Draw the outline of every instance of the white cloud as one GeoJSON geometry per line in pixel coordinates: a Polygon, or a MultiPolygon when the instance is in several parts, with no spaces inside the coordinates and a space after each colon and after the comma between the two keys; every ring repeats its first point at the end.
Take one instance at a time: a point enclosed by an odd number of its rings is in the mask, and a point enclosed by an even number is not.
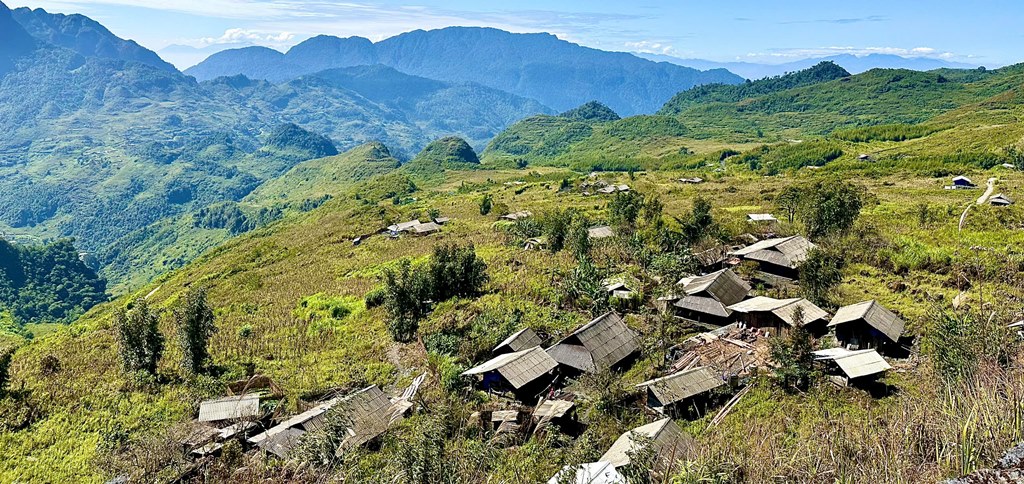
{"type": "Polygon", "coordinates": [[[630,42],[624,42],[625,47],[631,51],[642,53],[668,55],[677,55],[677,51],[674,46],[663,41],[654,41],[642,40],[644,41],[630,42]]]}
{"type": "Polygon", "coordinates": [[[294,34],[287,32],[270,32],[238,28],[227,29],[220,37],[206,37],[188,43],[196,47],[203,47],[211,45],[232,44],[286,45],[292,43],[295,38],[294,34]]]}

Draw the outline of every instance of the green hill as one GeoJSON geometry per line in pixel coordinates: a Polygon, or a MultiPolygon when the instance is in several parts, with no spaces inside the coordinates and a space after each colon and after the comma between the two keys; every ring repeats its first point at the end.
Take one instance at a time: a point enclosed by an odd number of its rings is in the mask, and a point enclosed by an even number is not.
{"type": "Polygon", "coordinates": [[[428,176],[438,174],[446,170],[457,170],[474,169],[480,165],[480,161],[475,151],[466,141],[459,137],[449,136],[432,142],[428,145],[413,159],[403,166],[404,170],[422,176],[428,176]]]}

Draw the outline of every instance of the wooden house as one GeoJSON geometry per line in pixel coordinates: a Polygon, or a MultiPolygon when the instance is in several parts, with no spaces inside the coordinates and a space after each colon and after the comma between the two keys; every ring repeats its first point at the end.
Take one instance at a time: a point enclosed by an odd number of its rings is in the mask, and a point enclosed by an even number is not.
{"type": "Polygon", "coordinates": [[[787,334],[791,328],[800,326],[816,337],[821,337],[827,332],[828,314],[824,310],[804,298],[776,299],[762,296],[758,296],[727,307],[733,313],[736,320],[743,323],[749,327],[766,330],[777,336],[787,334]]]}
{"type": "Polygon", "coordinates": [[[652,423],[635,428],[621,435],[598,461],[610,463],[614,468],[620,472],[631,465],[633,457],[647,445],[654,458],[652,473],[656,475],[661,475],[671,472],[677,463],[684,460],[691,452],[695,443],[692,437],[683,432],[681,428],[670,418],[665,418],[652,423]]]}
{"type": "Polygon", "coordinates": [[[563,370],[563,374],[574,375],[584,372],[594,373],[624,366],[629,363],[638,352],[640,347],[639,336],[627,326],[621,316],[614,312],[608,312],[576,330],[547,351],[563,370]]]}
{"type": "Polygon", "coordinates": [[[727,307],[741,301],[747,297],[750,291],[750,286],[729,269],[724,269],[707,275],[685,278],[678,283],[682,286],[683,295],[674,304],[677,315],[685,319],[713,325],[722,326],[729,323],[731,312],[727,307]]]}
{"type": "Polygon", "coordinates": [[[869,300],[840,308],[827,326],[834,329],[837,340],[848,349],[854,350],[865,349],[877,349],[881,352],[894,351],[898,350],[899,340],[903,333],[905,325],[904,321],[894,313],[873,300],[869,300]]]}
{"type": "Polygon", "coordinates": [[[719,372],[709,367],[702,366],[682,370],[673,374],[641,383],[636,386],[647,390],[647,406],[657,412],[664,415],[675,416],[685,413],[688,406],[695,403],[695,399],[725,385],[725,381],[719,372]]]}
{"type": "Polygon", "coordinates": [[[508,392],[525,402],[533,402],[555,379],[555,370],[560,364],[539,346],[535,346],[529,349],[499,355],[484,363],[461,373],[465,376],[476,376],[479,380],[479,387],[484,390],[501,393],[508,392]]]}
{"type": "Polygon", "coordinates": [[[496,356],[526,350],[542,344],[542,339],[531,328],[527,327],[515,332],[500,343],[492,350],[492,355],[496,356]]]}
{"type": "Polygon", "coordinates": [[[807,258],[809,251],[816,246],[802,236],[791,236],[789,237],[767,239],[737,250],[730,252],[730,255],[744,261],[752,261],[757,263],[760,271],[772,276],[788,279],[798,279],[798,266],[807,258]]]}

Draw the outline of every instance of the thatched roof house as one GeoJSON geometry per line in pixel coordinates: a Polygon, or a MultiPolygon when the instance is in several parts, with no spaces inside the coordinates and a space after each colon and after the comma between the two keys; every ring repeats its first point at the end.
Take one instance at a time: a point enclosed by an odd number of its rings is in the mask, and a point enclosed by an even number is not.
{"type": "Polygon", "coordinates": [[[670,468],[676,463],[685,458],[692,448],[694,441],[689,435],[685,434],[671,418],[666,418],[649,424],[638,427],[621,435],[612,446],[599,460],[609,463],[617,469],[631,465],[631,455],[643,449],[642,442],[647,441],[656,458],[654,471],[659,472],[670,468]]]}
{"type": "Polygon", "coordinates": [[[800,326],[819,337],[827,331],[828,313],[808,300],[801,298],[777,299],[762,296],[758,296],[740,302],[728,307],[734,314],[736,318],[751,327],[772,329],[776,335],[787,333],[789,329],[797,326],[797,312],[801,313],[800,326]]]}
{"type": "Polygon", "coordinates": [[[512,353],[532,348],[539,345],[543,342],[539,335],[530,328],[526,327],[514,333],[501,342],[492,350],[492,354],[496,356],[508,353],[512,353]]]}
{"type": "Polygon", "coordinates": [[[750,286],[730,269],[725,269],[701,276],[685,278],[679,282],[685,294],[674,304],[678,315],[684,318],[700,322],[721,325],[727,324],[731,313],[727,307],[743,300],[751,290],[750,286]]]}
{"type": "Polygon", "coordinates": [[[639,351],[639,336],[627,326],[621,316],[614,312],[608,312],[581,327],[546,351],[570,373],[583,372],[596,372],[620,366],[639,351]]]}
{"type": "Polygon", "coordinates": [[[877,348],[883,351],[896,345],[903,333],[906,324],[894,313],[873,300],[869,300],[840,308],[830,322],[827,327],[834,328],[837,340],[850,349],[860,349],[877,348]]]}
{"type": "Polygon", "coordinates": [[[761,271],[774,276],[790,279],[798,278],[798,267],[807,257],[810,250],[817,247],[801,235],[763,240],[741,249],[730,252],[730,255],[746,261],[753,261],[757,263],[761,271]]]}
{"type": "Polygon", "coordinates": [[[647,392],[647,406],[660,414],[673,414],[673,408],[693,398],[711,391],[726,384],[720,373],[709,367],[704,366],[683,370],[673,374],[647,381],[637,385],[638,388],[645,388],[647,392]]]}
{"type": "Polygon", "coordinates": [[[547,387],[554,379],[553,372],[558,366],[558,362],[537,345],[529,349],[499,355],[484,363],[461,373],[465,376],[477,376],[480,380],[480,387],[486,390],[502,392],[510,391],[522,400],[531,400],[547,387]]]}

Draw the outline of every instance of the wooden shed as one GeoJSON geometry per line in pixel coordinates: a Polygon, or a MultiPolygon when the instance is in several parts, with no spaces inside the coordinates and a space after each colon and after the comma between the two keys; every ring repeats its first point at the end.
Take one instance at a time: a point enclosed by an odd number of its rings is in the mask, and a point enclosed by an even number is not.
{"type": "Polygon", "coordinates": [[[497,392],[510,392],[524,402],[531,402],[547,388],[554,380],[555,376],[554,371],[558,366],[558,362],[537,345],[528,349],[511,353],[501,354],[482,364],[463,372],[463,376],[474,376],[480,379],[479,387],[485,390],[497,392]]]}
{"type": "Polygon", "coordinates": [[[709,367],[701,366],[680,371],[675,373],[638,384],[637,387],[647,389],[647,406],[657,412],[665,415],[676,416],[685,412],[685,408],[688,404],[693,403],[695,398],[705,395],[715,389],[723,386],[727,383],[719,372],[709,367]]]}
{"type": "Polygon", "coordinates": [[[496,356],[504,354],[517,352],[538,346],[543,342],[539,335],[530,328],[526,327],[514,333],[501,342],[492,350],[492,354],[496,356]]]}
{"type": "Polygon", "coordinates": [[[649,446],[649,450],[654,454],[654,468],[650,470],[656,475],[671,472],[674,466],[689,455],[695,442],[692,437],[683,432],[681,428],[670,418],[665,418],[655,422],[635,428],[621,435],[599,460],[610,463],[613,467],[620,471],[632,464],[632,457],[643,450],[646,442],[649,446]]]}
{"type": "Polygon", "coordinates": [[[840,308],[827,326],[834,329],[837,340],[847,348],[852,350],[865,349],[877,349],[881,352],[897,351],[899,340],[903,333],[905,325],[904,321],[894,313],[873,300],[869,300],[840,308]]]}

